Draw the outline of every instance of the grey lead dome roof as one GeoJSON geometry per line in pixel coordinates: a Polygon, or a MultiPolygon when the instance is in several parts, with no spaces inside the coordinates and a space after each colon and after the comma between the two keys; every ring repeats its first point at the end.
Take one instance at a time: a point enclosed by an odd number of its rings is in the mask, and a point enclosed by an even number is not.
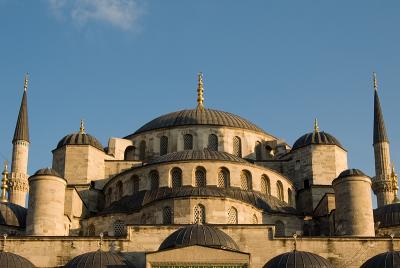
{"type": "Polygon", "coordinates": [[[133,135],[152,130],[179,126],[192,125],[207,125],[222,126],[238,128],[251,130],[264,133],[266,134],[265,131],[249,121],[231,113],[210,109],[191,109],[187,110],[183,110],[166,114],[154,119],[141,127],[136,131],[133,135]]]}
{"type": "Polygon", "coordinates": [[[379,227],[382,228],[388,227],[399,226],[400,224],[400,203],[391,203],[393,204],[388,204],[384,206],[374,209],[374,222],[377,223],[379,222],[379,227]]]}
{"type": "Polygon", "coordinates": [[[2,251],[1,253],[0,251],[0,267],[5,268],[34,268],[34,266],[30,261],[23,257],[15,254],[14,253],[6,252],[2,251]]]}
{"type": "Polygon", "coordinates": [[[361,267],[362,268],[391,268],[400,267],[400,252],[398,251],[389,251],[377,255],[367,260],[361,267]]]}
{"type": "Polygon", "coordinates": [[[68,262],[64,267],[67,268],[97,268],[118,267],[122,268],[124,267],[128,268],[129,267],[135,267],[127,261],[124,257],[119,254],[107,251],[98,250],[96,251],[87,253],[77,256],[68,262]]]}
{"type": "Polygon", "coordinates": [[[361,170],[357,169],[348,169],[343,171],[339,174],[338,178],[348,177],[353,176],[368,176],[364,174],[361,170]]]}
{"type": "Polygon", "coordinates": [[[306,134],[297,139],[292,148],[292,150],[296,149],[313,144],[316,145],[336,145],[342,148],[344,147],[341,144],[335,137],[328,133],[324,132],[315,131],[306,134]]]}
{"type": "Polygon", "coordinates": [[[15,226],[13,227],[25,228],[26,224],[26,220],[27,210],[26,208],[9,202],[0,202],[0,225],[15,226]]]}
{"type": "Polygon", "coordinates": [[[329,268],[333,267],[326,259],[320,256],[313,253],[302,251],[293,251],[291,252],[284,253],[275,257],[266,263],[263,268],[329,268]]]}
{"type": "Polygon", "coordinates": [[[59,142],[56,148],[57,149],[64,147],[62,146],[71,145],[90,145],[102,151],[104,151],[102,144],[94,137],[90,135],[85,133],[78,132],[76,133],[70,134],[62,138],[59,142]]]}
{"type": "Polygon", "coordinates": [[[234,240],[228,235],[222,231],[216,228],[212,227],[208,225],[194,224],[181,228],[174,232],[165,239],[160,246],[159,250],[184,247],[196,245],[225,249],[239,251],[238,247],[234,240]]]}

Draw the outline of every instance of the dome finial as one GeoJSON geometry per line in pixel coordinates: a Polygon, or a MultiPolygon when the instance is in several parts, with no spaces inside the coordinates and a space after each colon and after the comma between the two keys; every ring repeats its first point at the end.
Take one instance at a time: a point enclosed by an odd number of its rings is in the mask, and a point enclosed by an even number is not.
{"type": "Polygon", "coordinates": [[[102,232],[98,235],[100,236],[99,249],[101,252],[103,244],[103,239],[104,235],[102,232]]]}
{"type": "Polygon", "coordinates": [[[373,80],[374,90],[377,91],[378,90],[377,81],[376,73],[374,71],[373,73],[373,80]]]}
{"type": "Polygon", "coordinates": [[[80,131],[78,131],[82,134],[85,134],[85,128],[83,119],[81,119],[80,122],[80,131]]]}
{"type": "Polygon", "coordinates": [[[203,76],[202,72],[199,72],[198,77],[198,86],[197,91],[198,95],[197,102],[198,103],[197,108],[199,109],[203,109],[204,107],[203,103],[204,101],[203,92],[204,94],[203,81],[203,76]]]}
{"type": "Polygon", "coordinates": [[[29,73],[26,73],[24,79],[24,91],[27,91],[28,85],[28,83],[29,73]]]}
{"type": "Polygon", "coordinates": [[[5,161],[4,162],[4,170],[2,173],[3,176],[1,184],[1,193],[0,202],[8,202],[7,196],[8,182],[8,164],[7,160],[5,161]]]}
{"type": "Polygon", "coordinates": [[[314,132],[319,132],[319,129],[318,122],[317,118],[315,118],[314,123],[314,132]]]}
{"type": "Polygon", "coordinates": [[[298,250],[297,249],[297,239],[298,235],[295,233],[293,234],[294,242],[294,251],[298,250]]]}

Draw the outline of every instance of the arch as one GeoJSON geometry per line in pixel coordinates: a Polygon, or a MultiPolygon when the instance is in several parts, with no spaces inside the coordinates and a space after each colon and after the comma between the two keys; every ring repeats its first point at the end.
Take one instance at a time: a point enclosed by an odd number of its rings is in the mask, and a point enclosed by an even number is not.
{"type": "Polygon", "coordinates": [[[251,173],[247,170],[242,170],[240,175],[241,187],[244,190],[252,190],[252,180],[251,173]]]}
{"type": "Polygon", "coordinates": [[[265,148],[265,150],[267,157],[271,157],[274,156],[274,151],[272,147],[268,145],[266,145],[265,148]]]}
{"type": "Polygon", "coordinates": [[[218,187],[222,188],[226,188],[230,187],[230,173],[228,169],[223,167],[224,168],[220,168],[218,172],[218,187]]]}
{"type": "Polygon", "coordinates": [[[184,144],[184,150],[193,150],[193,135],[189,134],[184,134],[183,138],[184,144]]]}
{"type": "Polygon", "coordinates": [[[279,179],[276,184],[277,188],[277,196],[279,200],[284,201],[284,196],[283,185],[281,181],[279,179]]]}
{"type": "Polygon", "coordinates": [[[139,149],[139,160],[140,160],[144,161],[146,157],[146,142],[147,141],[143,140],[140,142],[139,149]]]}
{"type": "Polygon", "coordinates": [[[161,137],[160,138],[160,155],[164,155],[168,153],[168,138],[167,136],[163,136],[161,137]]]}
{"type": "Polygon", "coordinates": [[[207,186],[206,175],[206,170],[202,167],[197,167],[195,171],[195,187],[205,187],[207,186]]]}
{"type": "Polygon", "coordinates": [[[279,220],[275,222],[275,236],[285,236],[285,224],[281,221],[279,220]]]}
{"type": "Polygon", "coordinates": [[[293,200],[292,191],[289,187],[288,190],[288,203],[289,205],[293,205],[293,200]]]}
{"type": "Polygon", "coordinates": [[[261,177],[261,191],[263,194],[270,195],[271,193],[270,179],[269,178],[267,175],[263,174],[261,177]]]}
{"type": "Polygon", "coordinates": [[[129,146],[125,149],[124,156],[124,160],[131,161],[131,160],[135,160],[135,157],[136,147],[132,145],[130,146],[129,146]]]}
{"type": "Polygon", "coordinates": [[[135,175],[133,175],[131,179],[132,183],[132,194],[139,192],[140,180],[139,176],[135,175]]]}
{"type": "Polygon", "coordinates": [[[253,214],[252,220],[252,224],[258,224],[258,219],[256,215],[257,214],[253,214]]]}
{"type": "Polygon", "coordinates": [[[257,141],[255,145],[255,150],[256,160],[261,160],[262,158],[262,152],[261,154],[262,149],[261,146],[262,146],[260,141],[257,141]]]}
{"type": "Polygon", "coordinates": [[[117,187],[117,198],[118,200],[122,198],[123,196],[123,185],[122,181],[118,181],[117,184],[116,189],[117,187]]]}
{"type": "Polygon", "coordinates": [[[217,135],[213,134],[210,134],[208,137],[208,149],[214,151],[218,151],[218,139],[217,135]]]}
{"type": "Polygon", "coordinates": [[[173,188],[177,188],[182,187],[182,170],[180,168],[176,167],[174,167],[171,171],[171,187],[173,188]]]}
{"type": "Polygon", "coordinates": [[[241,139],[237,136],[236,135],[233,139],[233,155],[240,157],[242,157],[242,148],[241,139]]]}
{"type": "Polygon", "coordinates": [[[114,229],[114,236],[125,236],[126,234],[126,225],[124,221],[120,220],[116,220],[113,225],[114,229]]]}
{"type": "Polygon", "coordinates": [[[172,224],[173,222],[173,215],[171,207],[167,206],[163,208],[162,218],[163,224],[172,224]]]}
{"type": "Polygon", "coordinates": [[[228,211],[228,224],[238,224],[238,213],[236,208],[234,207],[230,207],[228,211]]]}
{"type": "Polygon", "coordinates": [[[206,223],[206,219],[205,208],[202,204],[197,204],[194,208],[194,223],[202,224],[206,223]]]}
{"type": "Polygon", "coordinates": [[[149,173],[150,181],[150,188],[151,190],[155,190],[159,188],[159,175],[158,171],[154,170],[149,173]]]}
{"type": "Polygon", "coordinates": [[[95,236],[95,228],[94,224],[90,224],[88,227],[88,236],[95,236]]]}

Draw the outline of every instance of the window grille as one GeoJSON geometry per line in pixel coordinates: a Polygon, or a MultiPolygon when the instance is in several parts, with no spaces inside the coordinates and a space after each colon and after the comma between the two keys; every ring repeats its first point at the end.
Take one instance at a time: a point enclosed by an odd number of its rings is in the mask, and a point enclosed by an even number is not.
{"type": "Polygon", "coordinates": [[[229,207],[228,214],[228,224],[237,224],[238,222],[238,214],[236,208],[232,207],[230,209],[229,207]]]}
{"type": "Polygon", "coordinates": [[[284,201],[284,199],[283,186],[281,181],[278,181],[277,184],[277,191],[278,199],[282,201],[284,201]]]}
{"type": "Polygon", "coordinates": [[[218,187],[225,188],[229,187],[229,171],[224,168],[222,169],[220,169],[218,173],[218,187]]]}
{"type": "Polygon", "coordinates": [[[160,155],[164,155],[168,153],[168,137],[164,136],[163,135],[160,139],[160,155]]]}
{"type": "Polygon", "coordinates": [[[261,191],[263,194],[270,195],[270,182],[269,178],[265,175],[262,175],[261,180],[261,191]]]}
{"type": "Polygon", "coordinates": [[[150,174],[150,185],[151,190],[155,190],[159,188],[159,175],[157,171],[151,171],[150,174]]]}
{"type": "Polygon", "coordinates": [[[172,181],[171,186],[172,184],[172,188],[178,188],[182,186],[182,170],[178,168],[174,168],[171,172],[171,177],[172,181]]]}
{"type": "Polygon", "coordinates": [[[172,224],[172,209],[169,207],[164,207],[163,210],[163,224],[172,224]]]}
{"type": "Polygon", "coordinates": [[[262,159],[261,152],[261,143],[258,141],[257,141],[255,146],[256,160],[260,160],[262,159]]]}
{"type": "Polygon", "coordinates": [[[197,168],[195,172],[195,186],[198,187],[206,187],[206,175],[205,171],[201,168],[197,168]]]}
{"type": "Polygon", "coordinates": [[[194,223],[201,224],[205,223],[205,209],[203,205],[199,204],[194,207],[194,223]]]}
{"type": "Polygon", "coordinates": [[[144,159],[145,161],[146,153],[146,143],[144,140],[140,142],[139,151],[139,159],[143,161],[144,159]]]}
{"type": "Polygon", "coordinates": [[[190,134],[185,134],[184,137],[184,150],[193,150],[193,136],[190,134]]]}
{"type": "Polygon", "coordinates": [[[208,149],[214,151],[218,151],[218,137],[214,134],[210,134],[208,138],[208,149]]]}
{"type": "Polygon", "coordinates": [[[258,219],[256,215],[254,214],[253,213],[252,223],[254,224],[258,224],[258,219]]]}
{"type": "Polygon", "coordinates": [[[245,171],[242,171],[240,176],[241,184],[241,188],[244,190],[252,190],[251,174],[247,171],[243,170],[245,171]]]}
{"type": "Polygon", "coordinates": [[[134,175],[132,178],[132,193],[136,193],[140,190],[139,189],[140,180],[138,176],[134,175]]]}
{"type": "Polygon", "coordinates": [[[240,157],[242,157],[241,140],[239,137],[235,136],[233,139],[233,155],[240,157]]]}
{"type": "Polygon", "coordinates": [[[126,226],[124,222],[125,221],[118,220],[114,222],[114,236],[122,236],[126,235],[126,226]]]}

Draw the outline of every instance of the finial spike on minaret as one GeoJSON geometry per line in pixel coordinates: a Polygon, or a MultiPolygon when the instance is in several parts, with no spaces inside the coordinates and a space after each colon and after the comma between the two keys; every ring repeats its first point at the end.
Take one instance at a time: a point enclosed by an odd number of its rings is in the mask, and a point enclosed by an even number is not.
{"type": "Polygon", "coordinates": [[[373,80],[374,90],[377,91],[378,90],[377,81],[376,73],[374,71],[373,73],[373,80]]]}
{"type": "Polygon", "coordinates": [[[28,87],[28,85],[29,73],[27,73],[25,74],[24,83],[24,91],[27,91],[28,87]]]}
{"type": "Polygon", "coordinates": [[[82,134],[85,134],[85,129],[84,122],[81,118],[80,125],[80,131],[78,131],[82,134]]]}
{"type": "Polygon", "coordinates": [[[0,202],[8,202],[7,194],[8,186],[8,163],[6,159],[4,162],[4,170],[2,173],[3,177],[2,178],[1,187],[1,191],[0,202]]]}
{"type": "Polygon", "coordinates": [[[319,132],[319,128],[317,118],[315,118],[314,123],[314,132],[319,132]]]}
{"type": "Polygon", "coordinates": [[[204,96],[203,95],[204,91],[203,84],[203,76],[202,72],[199,72],[198,77],[198,86],[197,91],[198,95],[197,102],[198,103],[197,108],[199,109],[203,109],[204,107],[204,103],[203,105],[204,100],[204,96]]]}

